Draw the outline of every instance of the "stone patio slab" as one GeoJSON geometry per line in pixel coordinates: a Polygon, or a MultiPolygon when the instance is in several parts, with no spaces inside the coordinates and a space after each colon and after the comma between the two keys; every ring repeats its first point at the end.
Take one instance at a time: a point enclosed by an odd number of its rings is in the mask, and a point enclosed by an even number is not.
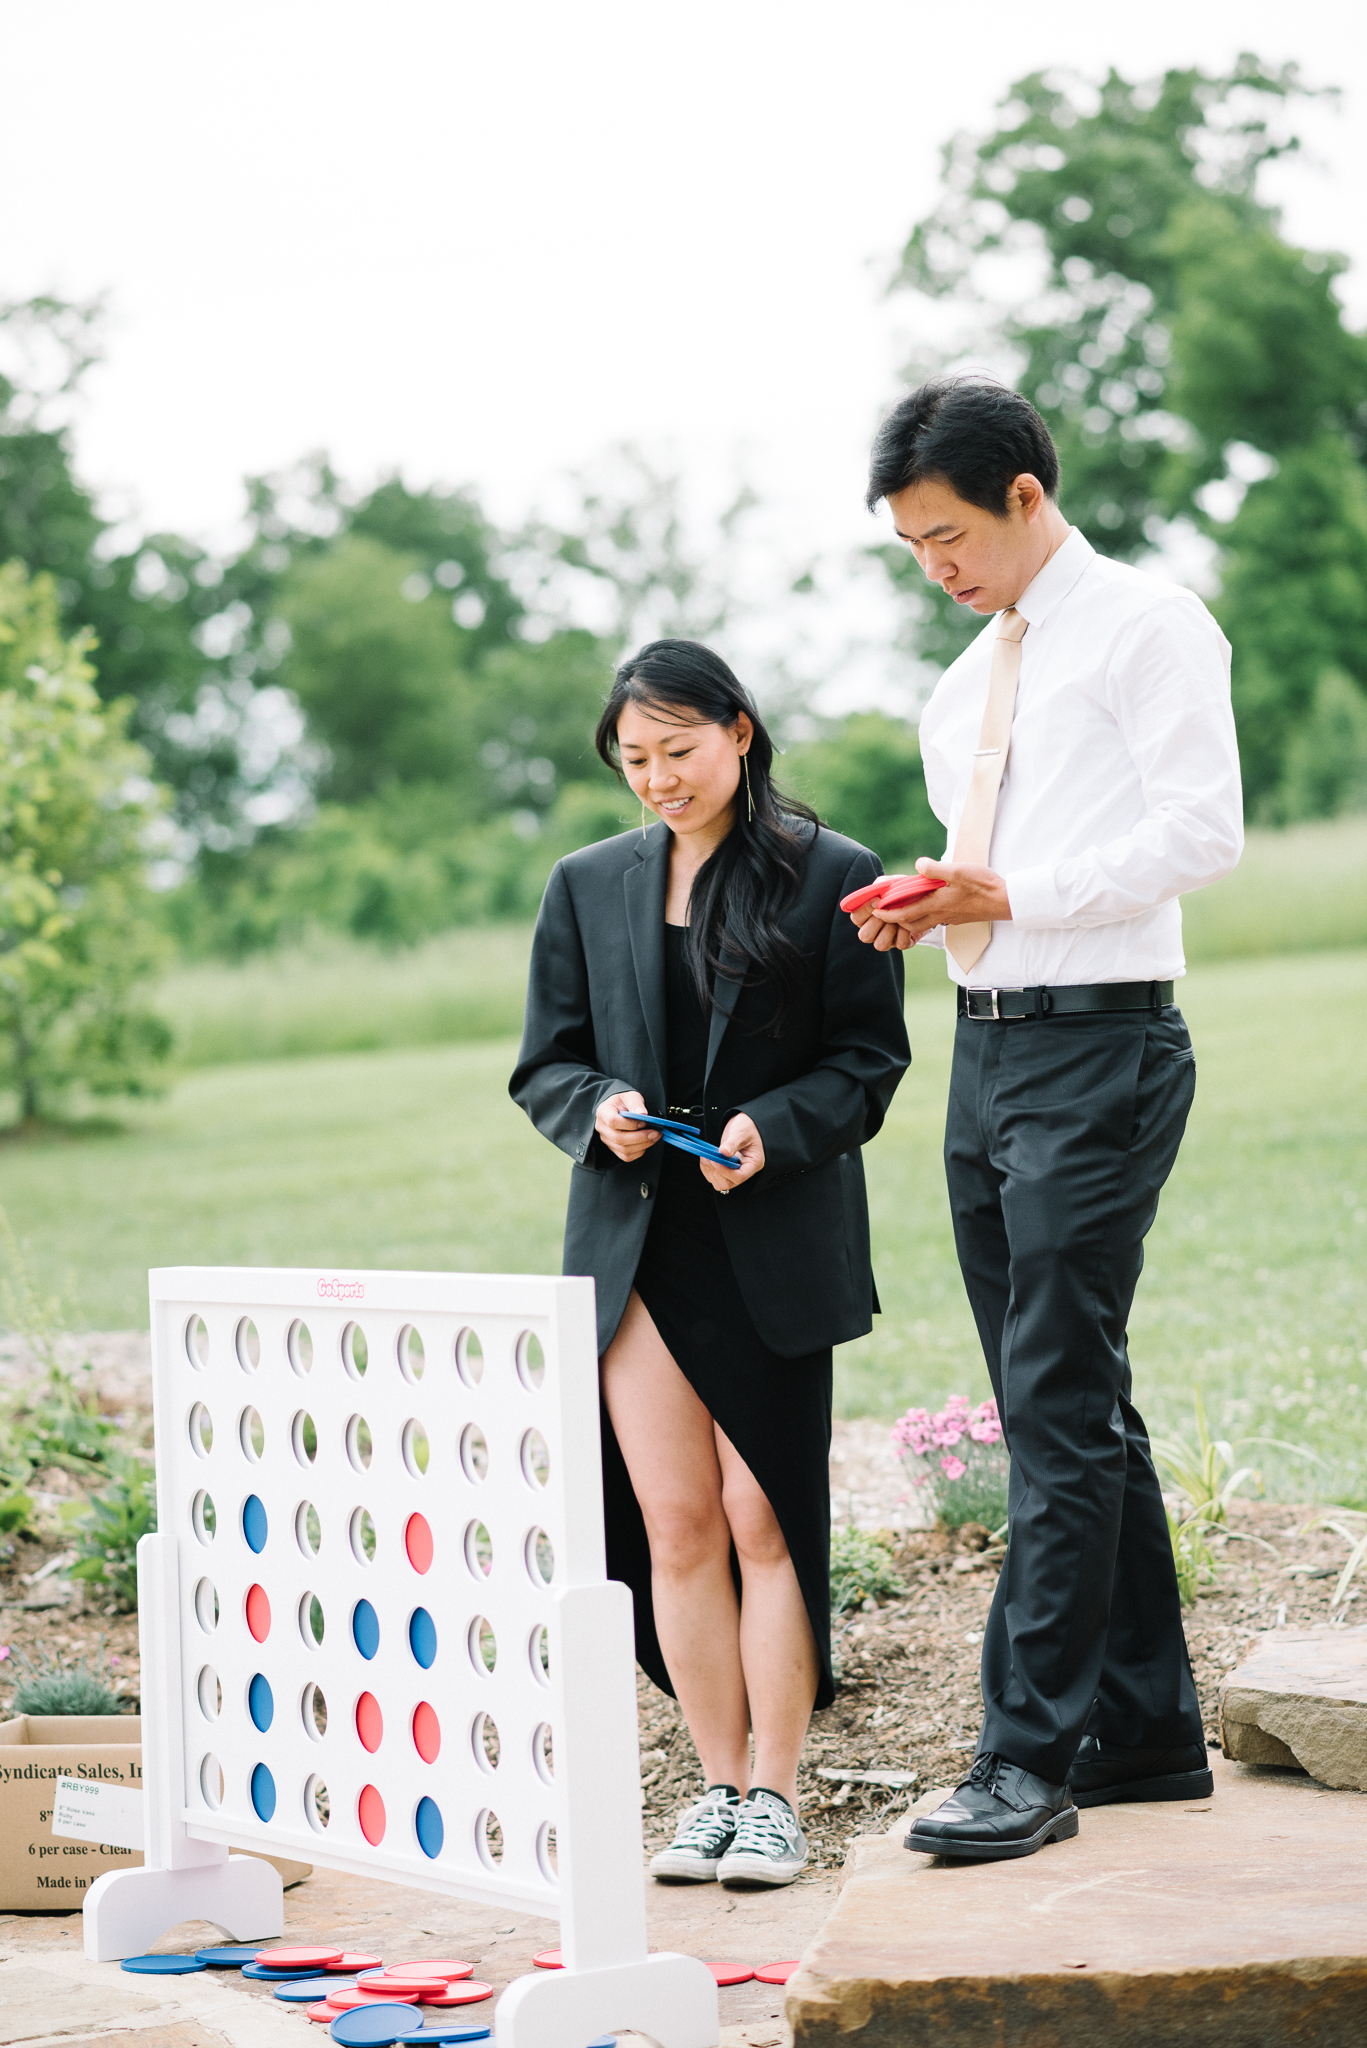
{"type": "MultiPolygon", "coordinates": [[[[1302,1776],[1213,1759],[1217,1791],[1210,1801],[1106,1807],[1082,1812],[1080,1837],[1015,1863],[947,1864],[903,1850],[904,1818],[892,1834],[856,1841],[838,1903],[788,1987],[787,2013],[798,2048],[1119,2048],[1287,2048],[1360,2048],[1367,2035],[1367,1803],[1359,1793],[1328,1790],[1302,1776]]],[[[944,1793],[931,1793],[911,1811],[933,1808],[944,1793]]]]}
{"type": "Polygon", "coordinates": [[[1246,1660],[1221,1683],[1220,1726],[1223,1749],[1227,1757],[1251,1764],[1298,1766],[1329,1787],[1367,1790],[1367,1626],[1351,1629],[1330,1625],[1307,1630],[1281,1629],[1258,1638],[1246,1660]]]}

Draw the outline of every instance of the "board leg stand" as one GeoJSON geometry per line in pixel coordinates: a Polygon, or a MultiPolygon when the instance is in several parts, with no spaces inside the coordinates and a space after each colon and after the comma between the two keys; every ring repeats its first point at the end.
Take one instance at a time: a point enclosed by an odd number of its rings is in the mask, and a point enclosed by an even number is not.
{"type": "Polygon", "coordinates": [[[104,1873],[89,1889],[83,1907],[84,1954],[91,1961],[109,1961],[141,1953],[173,1927],[187,1920],[207,1920],[238,1940],[268,1938],[283,1933],[283,1887],[279,1873],[259,1856],[232,1856],[224,1845],[190,1840],[177,1806],[184,1775],[183,1734],[178,1707],[180,1648],[177,1550],[171,1536],[150,1535],[140,1539],[137,1554],[143,1742],[144,1867],[104,1873]]]}

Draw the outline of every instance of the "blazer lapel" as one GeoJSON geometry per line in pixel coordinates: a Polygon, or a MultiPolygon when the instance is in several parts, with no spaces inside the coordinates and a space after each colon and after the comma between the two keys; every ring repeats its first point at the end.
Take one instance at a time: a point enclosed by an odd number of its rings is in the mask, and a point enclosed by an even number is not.
{"type": "Polygon", "coordinates": [[[628,929],[639,998],[658,1072],[659,1100],[663,1101],[667,1056],[664,943],[663,930],[669,846],[672,836],[667,826],[657,825],[640,845],[635,863],[625,871],[623,882],[628,929]]]}
{"type": "Polygon", "coordinates": [[[728,962],[727,949],[723,940],[722,959],[724,964],[735,964],[737,974],[719,973],[714,977],[712,1006],[704,1083],[705,1088],[723,1037],[734,1010],[741,989],[743,966],[738,959],[728,962]]]}

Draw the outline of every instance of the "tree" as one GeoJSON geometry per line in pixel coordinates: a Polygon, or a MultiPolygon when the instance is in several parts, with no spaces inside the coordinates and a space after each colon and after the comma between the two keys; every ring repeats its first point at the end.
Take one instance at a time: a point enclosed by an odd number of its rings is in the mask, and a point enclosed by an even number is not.
{"type": "Polygon", "coordinates": [[[781,779],[814,806],[824,821],[876,851],[889,868],[908,866],[919,856],[943,856],[946,830],[931,809],[925,787],[918,736],[910,726],[879,712],[850,715],[829,736],[792,747],[783,761],[781,779]]]}
{"type": "Polygon", "coordinates": [[[49,577],[30,578],[18,563],[0,569],[0,1087],[16,1093],[22,1118],[34,1118],[77,1083],[98,1094],[148,1092],[155,1067],[169,1051],[170,1034],[164,1021],[137,1001],[138,986],[157,965],[161,952],[158,921],[146,881],[148,836],[160,812],[145,753],[126,738],[127,706],[101,706],[87,657],[88,636],[62,637],[56,592],[49,577]]]}

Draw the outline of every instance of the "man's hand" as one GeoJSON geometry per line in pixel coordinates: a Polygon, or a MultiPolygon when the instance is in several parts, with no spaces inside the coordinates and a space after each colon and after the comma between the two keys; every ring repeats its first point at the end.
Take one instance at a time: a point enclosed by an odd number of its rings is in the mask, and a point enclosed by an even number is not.
{"type": "Polygon", "coordinates": [[[624,1163],[633,1163],[658,1142],[660,1134],[653,1128],[640,1124],[620,1113],[627,1109],[645,1112],[647,1107],[639,1091],[625,1091],[605,1098],[598,1106],[595,1121],[597,1135],[612,1153],[624,1163]]]}
{"type": "Polygon", "coordinates": [[[852,914],[862,943],[874,945],[877,950],[904,950],[938,926],[1010,921],[1012,915],[1004,879],[989,867],[921,859],[916,862],[916,873],[944,881],[946,887],[902,908],[881,913],[876,902],[852,914]]]}
{"type": "Polygon", "coordinates": [[[758,1129],[747,1115],[737,1113],[729,1119],[722,1134],[719,1149],[730,1156],[739,1156],[742,1163],[736,1170],[725,1169],[708,1160],[699,1160],[700,1171],[711,1186],[719,1192],[726,1193],[761,1171],[765,1163],[764,1147],[758,1129]]]}

